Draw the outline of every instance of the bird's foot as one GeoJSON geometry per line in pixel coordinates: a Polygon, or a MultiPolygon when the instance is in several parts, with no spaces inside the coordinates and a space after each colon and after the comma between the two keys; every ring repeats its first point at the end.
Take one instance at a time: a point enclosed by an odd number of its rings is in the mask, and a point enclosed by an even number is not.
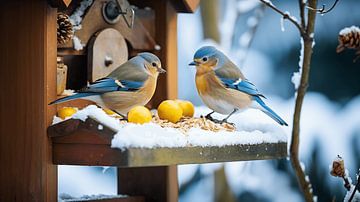
{"type": "Polygon", "coordinates": [[[215,123],[221,123],[221,120],[216,119],[211,116],[211,114],[207,114],[206,116],[201,116],[202,119],[203,117],[215,123]]]}
{"type": "Polygon", "coordinates": [[[226,118],[222,120],[221,119],[220,124],[221,124],[225,123],[233,126],[234,128],[235,126],[235,124],[231,122],[228,122],[226,118]]]}
{"type": "Polygon", "coordinates": [[[122,121],[127,121],[128,123],[128,117],[127,116],[120,113],[115,110],[111,110],[113,111],[121,117],[119,120],[122,121]]]}

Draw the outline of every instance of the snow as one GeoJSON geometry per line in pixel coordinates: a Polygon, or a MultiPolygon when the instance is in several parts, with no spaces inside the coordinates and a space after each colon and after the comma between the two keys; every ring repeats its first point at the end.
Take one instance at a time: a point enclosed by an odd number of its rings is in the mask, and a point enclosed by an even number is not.
{"type": "Polygon", "coordinates": [[[55,116],[53,118],[52,125],[59,123],[65,121],[59,117],[55,116]]]}
{"type": "Polygon", "coordinates": [[[301,45],[299,60],[299,64],[298,62],[299,68],[298,72],[294,72],[292,78],[291,77],[291,81],[294,85],[296,91],[300,85],[301,80],[302,68],[303,60],[304,46],[304,42],[302,38],[300,39],[301,45]]]}
{"type": "Polygon", "coordinates": [[[70,202],[87,201],[100,200],[111,199],[124,198],[128,196],[126,195],[106,195],[102,194],[94,195],[84,195],[80,197],[74,197],[69,194],[63,193],[59,195],[59,202],[70,202]]]}
{"type": "Polygon", "coordinates": [[[284,19],[282,16],[280,19],[280,23],[281,31],[284,32],[285,30],[284,23],[284,19]]]}
{"type": "Polygon", "coordinates": [[[84,46],[84,44],[82,44],[80,39],[76,36],[75,37],[75,32],[81,29],[82,28],[81,23],[83,18],[82,17],[85,13],[86,9],[93,3],[93,0],[82,0],[79,7],[77,8],[69,18],[70,21],[73,26],[74,35],[73,38],[73,45],[75,50],[82,50],[84,46]]]}
{"type": "Polygon", "coordinates": [[[273,6],[274,6],[274,5],[271,0],[263,0],[264,2],[269,4],[273,6]]]}
{"type": "MultiPolygon", "coordinates": [[[[280,19],[280,25],[282,33],[283,32],[285,31],[284,23],[285,19],[282,15],[280,19]]],[[[292,16],[289,11],[285,11],[284,14],[288,16],[290,17],[288,18],[294,19],[292,20],[297,21],[296,17],[292,16]]]]}
{"type": "Polygon", "coordinates": [[[352,25],[351,27],[347,27],[342,29],[341,31],[340,29],[339,35],[346,35],[352,32],[358,32],[358,33],[360,32],[360,28],[356,26],[352,25]]]}
{"type": "Polygon", "coordinates": [[[81,41],[78,37],[74,35],[73,38],[73,43],[74,49],[78,51],[83,49],[85,45],[81,43],[81,41]]]}
{"type": "Polygon", "coordinates": [[[61,95],[64,96],[69,96],[75,94],[75,90],[67,89],[65,89],[62,93],[61,95]]]}
{"type": "Polygon", "coordinates": [[[161,46],[157,44],[154,46],[154,49],[158,51],[161,50],[161,46]]]}
{"type": "Polygon", "coordinates": [[[70,17],[70,21],[73,26],[73,30],[76,31],[81,29],[82,16],[84,15],[86,10],[93,2],[93,0],[82,0],[79,7],[77,8],[76,9],[70,17]]]}
{"type": "MultiPolygon", "coordinates": [[[[112,129],[117,132],[112,141],[112,147],[122,149],[131,148],[151,148],[166,147],[170,148],[179,147],[185,147],[190,145],[203,147],[210,146],[221,146],[243,144],[251,144],[272,143],[287,142],[287,136],[282,128],[260,111],[254,109],[250,109],[232,116],[228,121],[236,123],[237,131],[233,132],[222,131],[216,132],[208,131],[198,128],[192,128],[185,134],[179,130],[172,128],[163,128],[154,123],[147,123],[142,125],[130,123],[121,124],[117,119],[108,115],[101,109],[94,105],[90,105],[85,108],[76,112],[71,118],[84,121],[89,117],[96,120],[102,124],[98,126],[98,130],[102,130],[104,125],[112,129]]],[[[209,109],[205,107],[196,107],[196,116],[209,113],[209,109]]],[[[54,123],[58,122],[58,118],[54,118],[54,123]]]]}
{"type": "MultiPolygon", "coordinates": [[[[344,202],[348,202],[355,188],[355,187],[353,184],[350,189],[350,191],[347,191],[345,196],[344,198],[344,202]]],[[[360,202],[360,192],[358,191],[356,191],[354,196],[351,202],[360,202]]]]}
{"type": "Polygon", "coordinates": [[[305,164],[302,162],[300,162],[300,166],[303,172],[305,172],[305,164]]]}

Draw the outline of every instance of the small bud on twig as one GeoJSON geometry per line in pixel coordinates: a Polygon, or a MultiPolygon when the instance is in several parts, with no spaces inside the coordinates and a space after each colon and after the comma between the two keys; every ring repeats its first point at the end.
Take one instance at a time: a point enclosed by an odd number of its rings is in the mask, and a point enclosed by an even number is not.
{"type": "Polygon", "coordinates": [[[342,179],[345,175],[345,171],[344,162],[342,158],[338,155],[339,156],[335,159],[334,160],[332,164],[332,168],[330,172],[331,175],[337,177],[342,177],[342,179]]]}

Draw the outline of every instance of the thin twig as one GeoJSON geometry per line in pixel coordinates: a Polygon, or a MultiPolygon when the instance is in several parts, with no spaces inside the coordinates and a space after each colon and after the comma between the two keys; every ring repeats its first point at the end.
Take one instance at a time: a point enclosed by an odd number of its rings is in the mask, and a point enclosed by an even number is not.
{"type": "Polygon", "coordinates": [[[244,48],[245,52],[244,56],[242,58],[239,63],[241,67],[242,67],[245,62],[245,58],[246,59],[249,52],[250,47],[254,39],[256,31],[259,26],[260,23],[259,22],[263,16],[266,5],[262,4],[260,7],[255,10],[255,16],[254,18],[256,19],[257,23],[251,27],[250,27],[249,31],[245,32],[246,33],[244,34],[249,33],[250,37],[249,41],[244,48]]]}
{"type": "Polygon", "coordinates": [[[298,0],[300,13],[301,25],[302,28],[305,29],[306,22],[305,19],[305,9],[306,3],[302,0],[298,0]]]}
{"type": "Polygon", "coordinates": [[[335,1],[331,7],[332,8],[330,8],[327,10],[325,10],[326,6],[327,5],[323,4],[321,9],[314,8],[309,6],[306,7],[307,9],[316,11],[320,14],[324,14],[329,12],[333,10],[338,2],[340,0],[335,0],[335,1]]]}
{"type": "Polygon", "coordinates": [[[360,185],[360,169],[359,171],[357,180],[357,184],[356,184],[354,189],[350,197],[348,202],[351,202],[354,197],[356,192],[360,185]]]}
{"type": "Polygon", "coordinates": [[[348,176],[343,176],[345,177],[342,177],[344,181],[344,186],[349,192],[351,188],[350,180],[349,182],[348,176]]]}
{"type": "Polygon", "coordinates": [[[283,16],[283,18],[288,20],[294,24],[298,29],[299,30],[301,35],[305,34],[305,31],[301,26],[297,20],[292,17],[288,14],[282,11],[275,6],[268,0],[260,0],[261,2],[272,9],[278,13],[283,16]]]}

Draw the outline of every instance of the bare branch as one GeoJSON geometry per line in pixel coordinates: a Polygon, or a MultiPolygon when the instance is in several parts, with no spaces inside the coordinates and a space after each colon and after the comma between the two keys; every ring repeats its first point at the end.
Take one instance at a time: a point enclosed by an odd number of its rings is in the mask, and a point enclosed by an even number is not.
{"type": "Polygon", "coordinates": [[[299,0],[299,6],[300,14],[301,22],[301,26],[304,30],[305,28],[305,23],[306,25],[305,18],[305,7],[306,5],[304,1],[303,0],[299,0]]]}
{"type": "MultiPolygon", "coordinates": [[[[304,43],[304,48],[302,54],[303,54],[302,69],[301,79],[299,88],[297,89],[297,93],[294,113],[293,120],[293,125],[291,142],[290,149],[290,157],[293,169],[294,169],[300,187],[304,195],[305,201],[310,202],[314,201],[310,182],[306,180],[306,176],[304,172],[301,168],[299,157],[300,131],[300,118],[302,107],[303,101],[307,90],[310,70],[310,66],[313,49],[312,43],[313,41],[313,35],[315,26],[315,22],[316,12],[309,9],[306,28],[305,33],[301,35],[304,43]]],[[[315,8],[317,4],[317,0],[309,0],[311,6],[315,8]]]]}
{"type": "Polygon", "coordinates": [[[268,0],[260,0],[261,2],[278,13],[283,16],[283,18],[288,20],[294,24],[298,29],[299,30],[301,35],[305,34],[305,30],[304,30],[296,19],[295,19],[287,13],[284,12],[279,9],[275,6],[268,0]]]}
{"type": "Polygon", "coordinates": [[[245,34],[249,34],[250,36],[250,38],[248,42],[245,47],[243,47],[245,51],[245,53],[239,63],[242,67],[245,61],[245,57],[246,59],[251,45],[253,41],[258,27],[259,27],[260,21],[263,16],[266,5],[262,4],[260,7],[255,10],[255,15],[253,16],[252,17],[256,19],[257,23],[253,25],[249,26],[249,30],[244,33],[245,34]]]}
{"type": "MultiPolygon", "coordinates": [[[[310,70],[310,66],[313,49],[313,32],[314,34],[316,11],[314,10],[308,10],[307,23],[305,17],[305,3],[301,0],[299,0],[300,15],[301,19],[301,24],[295,19],[287,13],[282,11],[273,5],[270,0],[259,0],[264,4],[283,16],[284,19],[287,19],[291,22],[297,27],[299,31],[304,44],[303,52],[301,53],[303,56],[303,60],[301,66],[302,69],[300,85],[297,90],[297,93],[294,113],[293,118],[293,122],[292,135],[290,149],[290,157],[293,168],[298,180],[299,186],[303,193],[305,201],[310,202],[314,201],[312,190],[312,185],[307,179],[304,171],[302,170],[299,158],[300,130],[300,118],[303,101],[307,90],[310,70]]],[[[309,0],[309,4],[311,8],[316,8],[317,4],[317,0],[309,0]]]]}
{"type": "Polygon", "coordinates": [[[320,14],[325,14],[333,10],[338,2],[340,0],[335,0],[334,4],[327,10],[325,10],[326,6],[327,5],[323,4],[321,9],[319,9],[308,6],[306,8],[310,10],[316,11],[320,14]]]}
{"type": "Polygon", "coordinates": [[[357,181],[357,183],[349,199],[349,202],[351,202],[354,197],[357,190],[360,186],[360,169],[359,171],[357,181]]]}

